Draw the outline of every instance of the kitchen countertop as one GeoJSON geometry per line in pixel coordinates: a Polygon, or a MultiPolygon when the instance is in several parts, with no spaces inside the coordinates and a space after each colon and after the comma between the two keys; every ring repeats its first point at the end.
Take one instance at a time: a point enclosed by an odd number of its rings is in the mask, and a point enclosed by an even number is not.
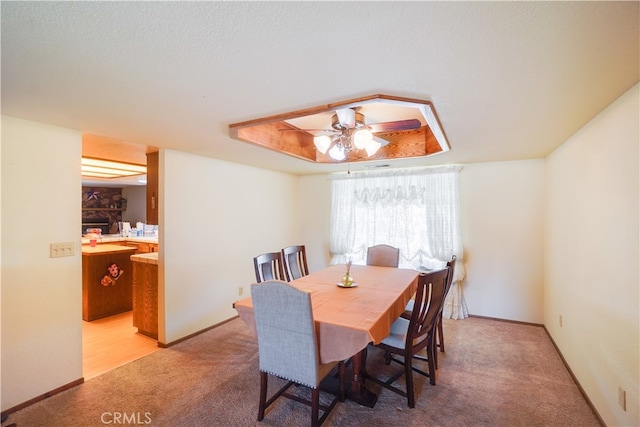
{"type": "Polygon", "coordinates": [[[130,257],[131,261],[134,262],[138,262],[157,265],[158,263],[158,252],[153,252],[151,253],[135,254],[130,257]]]}
{"type": "Polygon", "coordinates": [[[94,247],[88,246],[82,246],[82,255],[97,255],[110,253],[129,252],[135,251],[136,249],[132,247],[123,246],[119,245],[104,244],[102,245],[98,245],[94,247]]]}
{"type": "MultiPolygon", "coordinates": [[[[107,243],[117,242],[124,241],[128,241],[142,243],[153,243],[158,244],[158,237],[147,237],[143,236],[129,237],[124,237],[120,235],[116,234],[110,234],[108,235],[102,235],[97,238],[97,242],[102,244],[107,243]]],[[[89,244],[90,240],[86,236],[82,236],[82,244],[89,244]]]]}

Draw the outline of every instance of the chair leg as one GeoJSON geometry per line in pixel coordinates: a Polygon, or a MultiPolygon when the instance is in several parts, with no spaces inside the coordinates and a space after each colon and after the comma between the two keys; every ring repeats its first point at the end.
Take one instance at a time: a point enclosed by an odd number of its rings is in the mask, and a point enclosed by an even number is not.
{"type": "Polygon", "coordinates": [[[442,312],[439,316],[438,323],[438,344],[440,348],[440,352],[445,352],[444,345],[443,325],[442,324],[442,312]]]}
{"type": "Polygon", "coordinates": [[[405,376],[406,390],[408,405],[411,409],[415,407],[415,401],[413,380],[412,357],[410,354],[405,356],[404,367],[405,365],[405,376]]]}
{"type": "Polygon", "coordinates": [[[311,423],[312,427],[318,427],[319,425],[318,419],[319,417],[319,389],[317,388],[313,388],[312,390],[312,394],[311,419],[311,423]]]}
{"type": "Polygon", "coordinates": [[[266,405],[267,385],[268,373],[260,371],[260,391],[259,402],[258,421],[262,421],[264,417],[265,413],[266,405]]]}
{"type": "Polygon", "coordinates": [[[433,359],[435,369],[438,369],[438,353],[437,349],[438,345],[436,341],[436,337],[434,336],[433,352],[433,356],[429,355],[429,352],[427,347],[428,358],[429,360],[433,359]]]}
{"type": "Polygon", "coordinates": [[[435,360],[437,356],[437,352],[435,349],[435,333],[431,340],[432,342],[427,345],[428,362],[429,376],[429,380],[431,385],[436,385],[436,364],[435,360]]]}

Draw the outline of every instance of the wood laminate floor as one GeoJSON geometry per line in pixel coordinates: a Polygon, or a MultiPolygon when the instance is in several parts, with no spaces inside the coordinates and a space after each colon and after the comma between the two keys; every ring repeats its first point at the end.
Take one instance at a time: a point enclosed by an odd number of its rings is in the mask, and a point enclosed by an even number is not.
{"type": "Polygon", "coordinates": [[[85,381],[161,349],[157,345],[157,341],[141,334],[137,333],[137,329],[132,324],[132,311],[89,322],[83,321],[83,374],[85,381]]]}

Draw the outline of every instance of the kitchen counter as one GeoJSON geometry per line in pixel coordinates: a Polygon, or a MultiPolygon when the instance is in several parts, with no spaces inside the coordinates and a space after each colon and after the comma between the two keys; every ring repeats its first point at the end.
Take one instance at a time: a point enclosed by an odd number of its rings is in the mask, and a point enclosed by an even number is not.
{"type": "MultiPolygon", "coordinates": [[[[117,242],[126,242],[149,243],[153,243],[158,244],[158,237],[141,236],[131,237],[124,237],[118,234],[109,234],[107,235],[102,235],[97,238],[97,243],[101,244],[117,242]]],[[[89,244],[90,242],[89,238],[82,236],[81,240],[82,244],[89,244]]]]}
{"type": "Polygon", "coordinates": [[[132,310],[132,287],[133,269],[130,257],[136,252],[136,248],[113,244],[103,244],[94,247],[88,246],[82,246],[82,306],[83,320],[89,321],[132,310]]]}
{"type": "Polygon", "coordinates": [[[147,253],[131,255],[130,259],[131,259],[132,262],[137,262],[150,264],[157,265],[158,263],[158,252],[154,252],[152,253],[147,253]]]}
{"type": "Polygon", "coordinates": [[[112,244],[102,244],[94,247],[88,246],[82,246],[82,255],[95,255],[108,254],[129,252],[129,253],[136,250],[130,247],[112,244]]]}
{"type": "Polygon", "coordinates": [[[132,285],[133,291],[133,325],[138,328],[138,332],[156,339],[158,338],[158,252],[136,254],[130,256],[133,273],[133,281],[132,285]]]}

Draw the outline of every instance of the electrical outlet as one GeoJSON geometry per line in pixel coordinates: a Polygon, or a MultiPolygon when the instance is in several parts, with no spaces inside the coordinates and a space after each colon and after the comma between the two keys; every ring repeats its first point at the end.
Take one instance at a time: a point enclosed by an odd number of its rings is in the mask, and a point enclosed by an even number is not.
{"type": "Polygon", "coordinates": [[[623,411],[626,411],[626,391],[620,387],[619,386],[618,393],[618,402],[623,411]]]}
{"type": "Polygon", "coordinates": [[[559,315],[559,326],[562,327],[563,325],[563,316],[561,315],[559,315]]]}
{"type": "Polygon", "coordinates": [[[243,294],[243,287],[241,286],[238,288],[239,296],[242,296],[243,294]]]}
{"type": "Polygon", "coordinates": [[[75,254],[74,242],[62,242],[58,243],[50,243],[50,258],[74,256],[75,254]]]}

